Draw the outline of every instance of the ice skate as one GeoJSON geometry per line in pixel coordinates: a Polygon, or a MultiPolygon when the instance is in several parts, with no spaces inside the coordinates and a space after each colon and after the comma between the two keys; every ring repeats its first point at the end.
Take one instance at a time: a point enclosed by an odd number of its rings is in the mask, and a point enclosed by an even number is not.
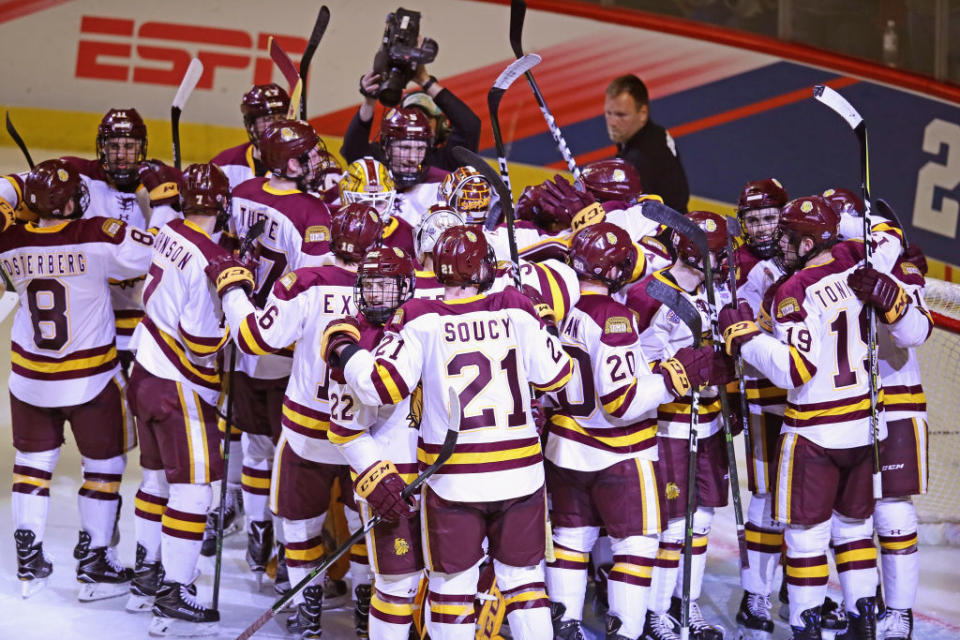
{"type": "Polygon", "coordinates": [[[285,558],[285,548],[282,544],[277,546],[277,561],[276,572],[274,580],[274,590],[279,595],[285,595],[290,590],[291,584],[285,558]]]}
{"type": "Polygon", "coordinates": [[[565,612],[566,608],[562,603],[550,602],[551,618],[554,631],[554,638],[558,640],[584,640],[581,621],[572,619],[568,620],[562,620],[563,613],[565,612]]]}
{"type": "Polygon", "coordinates": [[[738,625],[738,633],[735,640],[770,640],[774,627],[770,614],[771,603],[768,596],[748,592],[744,592],[736,618],[738,625]]]}
{"type": "Polygon", "coordinates": [[[16,544],[18,568],[17,577],[21,582],[21,596],[25,599],[30,597],[39,591],[46,585],[47,579],[52,572],[52,561],[43,552],[42,543],[33,544],[36,536],[33,531],[26,529],[17,529],[14,534],[16,544]]]}
{"type": "Polygon", "coordinates": [[[372,587],[368,584],[359,584],[355,590],[355,602],[354,613],[355,631],[358,639],[362,640],[369,638],[369,617],[372,593],[372,587]]]}
{"type": "MultiPolygon", "coordinates": [[[[689,617],[690,637],[693,640],[723,640],[725,631],[722,626],[710,624],[704,618],[697,602],[691,600],[689,617]]],[[[682,606],[682,599],[677,597],[672,597],[669,614],[673,619],[676,625],[680,625],[682,606]]]]}
{"type": "Polygon", "coordinates": [[[323,606],[324,610],[328,610],[342,608],[350,603],[350,593],[347,584],[344,580],[331,578],[328,574],[324,574],[322,586],[323,588],[323,606]]]}
{"type": "Polygon", "coordinates": [[[835,640],[877,640],[877,625],[875,605],[876,601],[874,597],[865,597],[857,600],[856,607],[858,614],[848,614],[848,621],[846,631],[837,635],[835,640]]]}
{"type": "Polygon", "coordinates": [[[821,622],[823,630],[838,632],[843,631],[847,626],[848,622],[845,608],[827,596],[821,609],[821,622]]]}
{"type": "Polygon", "coordinates": [[[257,581],[258,591],[262,583],[273,549],[273,523],[269,520],[255,521],[249,523],[247,533],[247,543],[246,560],[257,581]]]}
{"type": "Polygon", "coordinates": [[[821,629],[820,608],[811,608],[802,612],[800,617],[804,624],[804,627],[795,627],[791,626],[793,640],[821,640],[821,629]]]}
{"type": "Polygon", "coordinates": [[[912,640],[913,622],[913,616],[912,609],[896,609],[887,607],[882,616],[877,621],[877,638],[884,640],[912,640]]]}
{"type": "MultiPolygon", "coordinates": [[[[618,618],[612,615],[607,614],[605,618],[605,640],[632,640],[626,636],[619,634],[619,631],[622,627],[622,621],[618,618]]],[[[582,634],[577,636],[570,636],[573,638],[583,638],[582,634]]]]}
{"type": "Polygon", "coordinates": [[[157,591],[154,605],[152,610],[153,614],[149,627],[149,634],[156,636],[203,636],[216,634],[218,630],[219,612],[204,606],[196,599],[196,585],[187,585],[171,582],[163,582],[157,591]]]}
{"type": "Polygon", "coordinates": [[[157,561],[150,563],[145,562],[146,549],[138,543],[136,553],[136,561],[133,580],[130,586],[130,593],[126,605],[126,609],[131,612],[146,612],[152,609],[156,593],[163,581],[164,573],[161,562],[157,561]]]}
{"type": "Polygon", "coordinates": [[[641,640],[679,640],[679,636],[675,627],[672,619],[668,613],[658,614],[648,610],[646,614],[646,618],[643,632],[641,635],[641,640]]]}
{"type": "MultiPolygon", "coordinates": [[[[240,531],[243,519],[240,504],[239,490],[228,489],[225,504],[225,517],[223,527],[223,538],[240,531]]],[[[205,557],[212,557],[216,554],[217,528],[220,516],[219,505],[208,512],[201,549],[201,555],[205,557]]]]}
{"type": "Polygon", "coordinates": [[[85,555],[79,560],[77,570],[77,580],[81,586],[78,598],[81,602],[85,602],[117,597],[128,593],[133,576],[133,570],[122,565],[116,560],[115,551],[112,547],[87,548],[85,555]]]}
{"type": "Polygon", "coordinates": [[[300,639],[320,639],[322,632],[321,623],[323,592],[321,585],[314,585],[306,588],[303,593],[304,601],[299,604],[294,614],[286,621],[287,631],[294,634],[299,634],[300,639]]]}

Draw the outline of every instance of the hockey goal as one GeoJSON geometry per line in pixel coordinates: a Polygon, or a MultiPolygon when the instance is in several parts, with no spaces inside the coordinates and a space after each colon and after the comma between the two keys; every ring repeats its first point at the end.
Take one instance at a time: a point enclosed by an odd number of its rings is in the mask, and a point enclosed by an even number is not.
{"type": "Polygon", "coordinates": [[[928,493],[915,499],[920,526],[921,543],[960,545],[960,285],[934,279],[926,279],[926,301],[933,314],[935,327],[929,340],[918,350],[927,405],[929,430],[928,450],[929,454],[929,474],[928,493]]]}

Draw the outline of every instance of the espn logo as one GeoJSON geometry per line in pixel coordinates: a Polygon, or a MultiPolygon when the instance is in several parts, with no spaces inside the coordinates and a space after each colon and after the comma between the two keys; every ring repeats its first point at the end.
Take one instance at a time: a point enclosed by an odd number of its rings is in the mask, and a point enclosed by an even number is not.
{"type": "Polygon", "coordinates": [[[289,55],[297,58],[304,50],[308,41],[302,37],[264,33],[253,34],[244,30],[152,21],[144,22],[137,27],[132,19],[93,16],[83,16],[81,20],[75,77],[178,87],[192,57],[197,56],[204,65],[204,71],[196,87],[203,89],[213,89],[217,68],[246,69],[252,66],[252,84],[266,84],[273,80],[274,67],[268,52],[268,39],[272,35],[289,55]]]}

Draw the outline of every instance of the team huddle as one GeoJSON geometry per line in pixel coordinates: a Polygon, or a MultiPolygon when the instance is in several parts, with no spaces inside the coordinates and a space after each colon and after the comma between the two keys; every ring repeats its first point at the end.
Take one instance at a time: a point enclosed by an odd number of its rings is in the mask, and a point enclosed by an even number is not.
{"type": "Polygon", "coordinates": [[[735,218],[702,210],[680,215],[646,192],[633,166],[617,158],[590,163],[573,185],[561,176],[525,189],[514,206],[475,166],[427,166],[438,135],[436,118],[416,103],[388,110],[381,124],[377,151],[341,166],[308,122],[287,118],[290,97],[273,84],[254,86],[241,101],[249,142],[182,171],[147,157],[147,130],[135,109],[111,109],[98,127],[96,159],[57,158],[0,181],[0,263],[20,299],[12,329],[10,399],[16,457],[12,490],[18,575],[26,598],[41,588],[55,567],[42,548],[51,480],[68,420],[83,462],[79,537],[74,553],[81,602],[126,595],[128,610],[151,612],[151,634],[189,636],[215,634],[220,613],[195,597],[199,556],[219,555],[223,536],[244,529],[248,567],[296,605],[285,625],[293,636],[319,639],[329,583],[317,570],[333,550],[324,521],[340,508],[351,532],[369,526],[364,541],[348,549],[357,637],[390,640],[492,638],[505,620],[514,639],[581,638],[589,582],[609,640],[771,639],[774,631],[771,594],[778,588],[795,639],[819,639],[825,628],[846,639],[911,638],[918,576],[916,515],[909,496],[926,491],[926,411],[916,352],[934,326],[924,303],[925,257],[905,241],[895,221],[874,216],[865,231],[863,200],[841,188],[791,200],[781,183],[768,177],[741,187],[735,218]],[[711,522],[732,495],[743,539],[738,630],[723,630],[699,609],[711,522]],[[134,505],[136,565],[127,568],[116,555],[125,456],[138,445],[142,474],[134,505]],[[743,432],[750,501],[741,512],[732,438],[743,432]],[[844,602],[826,599],[831,550],[844,602]],[[878,345],[879,375],[871,381],[870,343],[878,345]],[[881,470],[882,493],[873,491],[874,468],[881,470]]]}

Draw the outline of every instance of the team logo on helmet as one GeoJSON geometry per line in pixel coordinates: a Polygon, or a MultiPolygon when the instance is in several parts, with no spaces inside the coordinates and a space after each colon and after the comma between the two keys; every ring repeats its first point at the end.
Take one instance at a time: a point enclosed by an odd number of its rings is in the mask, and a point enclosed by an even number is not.
{"type": "Polygon", "coordinates": [[[831,188],[829,188],[822,193],[822,196],[826,198],[832,196],[836,193],[835,189],[831,188]]]}
{"type": "Polygon", "coordinates": [[[66,182],[69,178],[67,171],[61,168],[57,170],[57,176],[61,182],[66,182]]]}
{"type": "Polygon", "coordinates": [[[613,179],[618,182],[622,182],[626,181],[626,172],[621,169],[616,169],[613,173],[613,179]]]}
{"type": "Polygon", "coordinates": [[[804,213],[809,213],[813,210],[814,206],[812,202],[808,200],[801,203],[800,210],[804,213]]]}
{"type": "Polygon", "coordinates": [[[281,138],[284,142],[288,142],[296,139],[296,135],[291,128],[287,127],[283,127],[281,130],[281,138]]]}
{"type": "Polygon", "coordinates": [[[615,245],[618,241],[616,235],[611,232],[607,232],[605,235],[606,239],[611,245],[615,245]]]}
{"type": "Polygon", "coordinates": [[[713,219],[708,218],[703,220],[702,227],[706,232],[711,233],[716,231],[718,227],[716,223],[713,219]]]}
{"type": "Polygon", "coordinates": [[[775,178],[771,178],[771,180],[777,187],[782,188],[783,188],[782,184],[775,178]]]}
{"type": "Polygon", "coordinates": [[[369,215],[373,222],[375,223],[379,222],[379,216],[373,211],[368,211],[369,215]]]}
{"type": "Polygon", "coordinates": [[[393,246],[393,250],[396,256],[401,258],[404,257],[404,253],[398,248],[393,246]]]}
{"type": "Polygon", "coordinates": [[[477,236],[471,231],[467,231],[465,235],[467,239],[471,242],[476,242],[477,240],[477,236]]]}

